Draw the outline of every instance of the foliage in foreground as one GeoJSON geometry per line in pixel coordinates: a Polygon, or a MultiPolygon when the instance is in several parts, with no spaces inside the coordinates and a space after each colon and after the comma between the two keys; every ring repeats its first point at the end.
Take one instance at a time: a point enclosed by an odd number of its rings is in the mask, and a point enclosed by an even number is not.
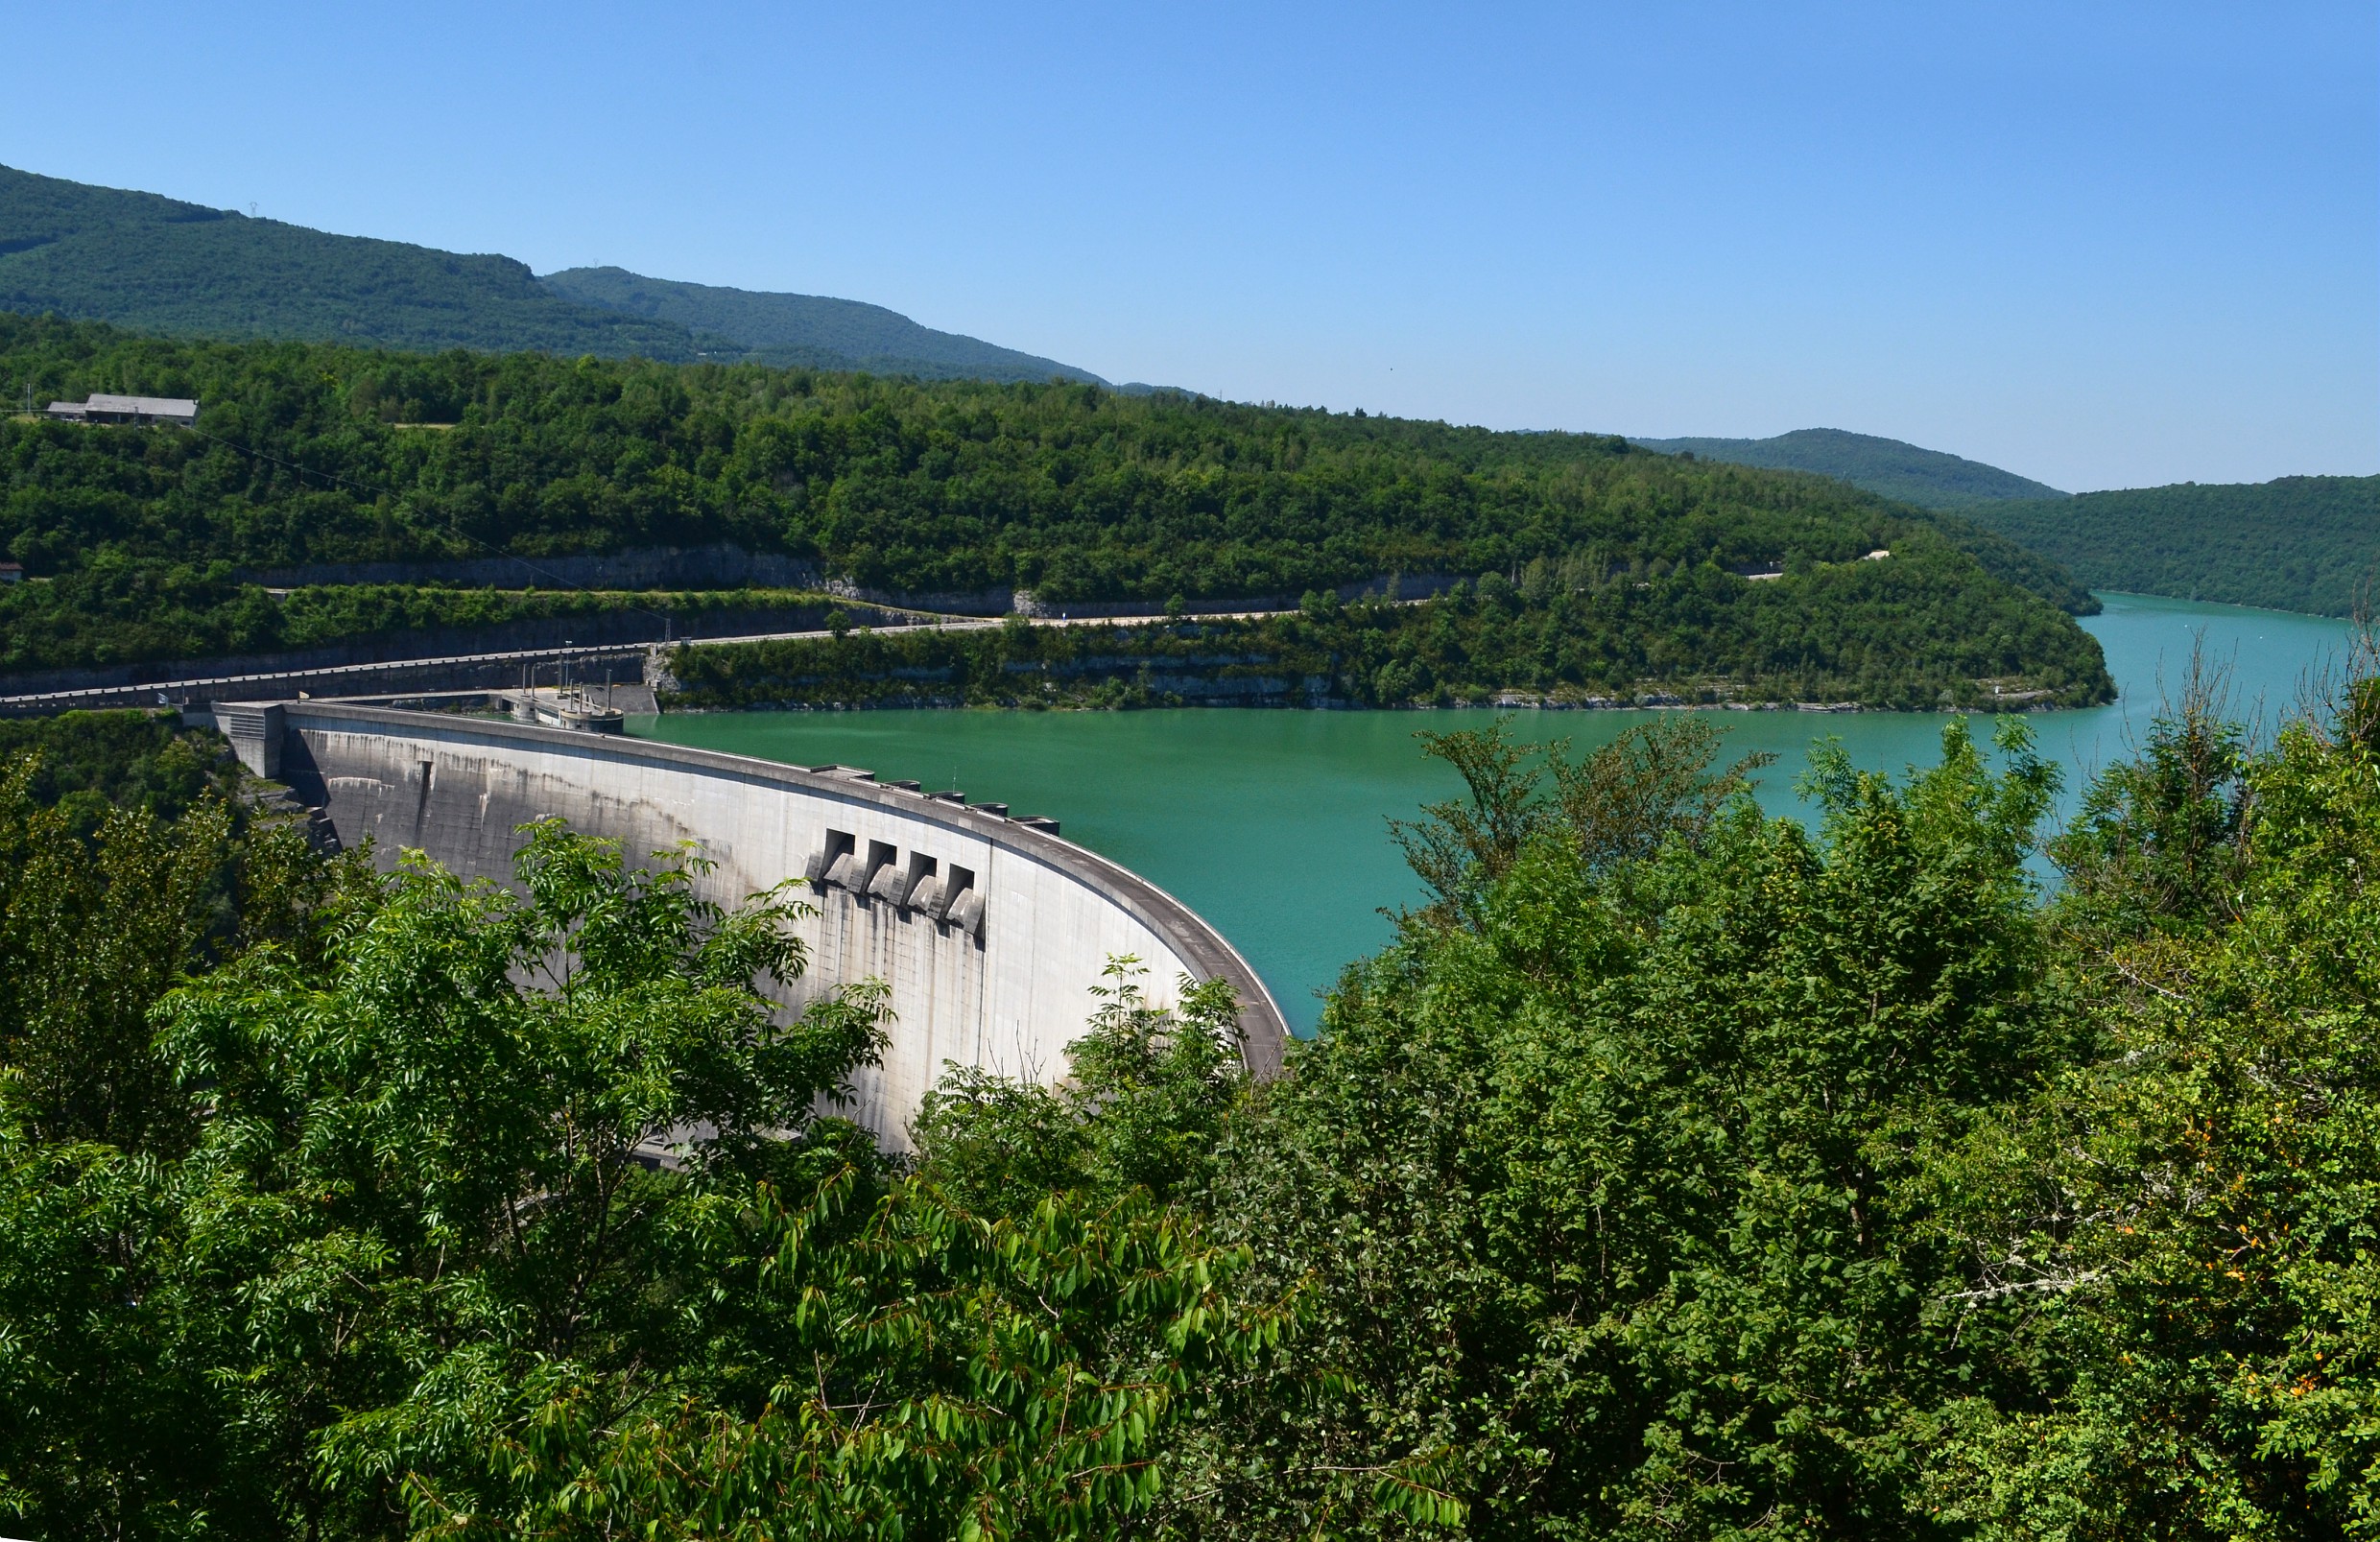
{"type": "MultiPolygon", "coordinates": [[[[1819,827],[1760,818],[1707,718],[1671,719],[1579,760],[1535,761],[1498,732],[1432,736],[1466,791],[1396,832],[1428,891],[1384,953],[1350,968],[1285,1080],[1251,1086],[1230,1054],[1231,1005],[1209,986],[1160,1011],[1120,961],[1062,1085],[1029,1087],[954,1069],[917,1116],[915,1171],[889,1166],[862,1132],[817,1112],[884,1031],[868,989],[824,996],[794,1021],[752,989],[800,968],[784,893],[720,911],[694,902],[681,862],[636,873],[602,843],[537,826],[520,859],[525,899],[413,865],[229,908],[249,930],[203,942],[168,923],[99,1033],[36,995],[12,998],[0,1169],[0,1500],[39,1536],[1274,1536],[2190,1538],[2380,1535],[2380,1347],[2373,1331],[2379,1191],[2380,682],[2260,750],[2193,693],[2048,845],[2063,883],[2047,896],[2034,873],[2056,779],[2012,718],[1989,751],[1951,724],[1939,765],[1892,779],[1821,748],[1807,774],[1819,827]],[[74,1112],[29,1048],[55,1041],[120,1066],[143,1117],[74,1112]]],[[[83,837],[19,800],[8,840],[51,865],[13,889],[99,915],[202,914],[190,890],[152,881],[114,823],[83,837]]]]}
{"type": "MultiPolygon", "coordinates": [[[[1824,813],[1816,835],[1732,797],[1706,724],[1675,722],[1562,767],[1535,768],[1495,734],[1439,738],[1471,794],[1402,832],[1431,896],[1386,953],[1350,970],[1288,1079],[1249,1093],[1221,1124],[1205,1190],[1176,1201],[1252,1252],[1251,1285],[1311,1292],[1297,1349],[1178,1438],[1166,1534],[1259,1537],[1303,1528],[1400,1534],[1347,1477],[1392,1468],[1437,1475],[1469,1536],[2326,1537],[2380,1531],[2372,1262],[2380,1195],[2380,1065],[2371,1018],[2380,910],[2366,880],[2380,856],[2380,692],[2367,682],[2332,724],[2299,724],[2256,755],[2196,697],[2094,791],[2055,847],[2066,883],[2046,904],[2027,865],[2055,782],[2015,720],[2002,723],[1999,769],[1954,724],[1940,765],[1895,783],[1820,753],[1808,781],[1824,813]]],[[[974,1085],[926,1148],[926,1173],[946,1183],[1015,1176],[1003,1099],[974,1085]]],[[[1078,1109],[1126,1102],[1096,1077],[1069,1098],[1078,1109]]]]}
{"type": "Polygon", "coordinates": [[[523,893],[461,882],[415,856],[385,880],[350,861],[320,893],[244,893],[234,937],[193,937],[208,908],[179,872],[213,873],[225,821],[205,809],[167,833],[129,813],[98,831],[98,863],[60,820],[10,795],[11,957],[66,968],[109,991],[106,1022],[58,992],[12,995],[0,1043],[0,1505],[45,1535],[440,1535],[1008,1534],[1131,1509],[1154,1483],[1149,1452],[1188,1393],[1277,1340],[1289,1317],[1234,1294],[1246,1258],[1137,1193],[1088,1205],[1058,1197],[1018,1218],[981,1218],[890,1172],[864,1131],[818,1112],[882,1041],[881,987],[861,984],[820,997],[790,1022],[754,990],[802,973],[796,897],[779,891],[726,910],[695,899],[685,858],[632,871],[615,849],[549,822],[530,828],[516,866],[523,893]],[[48,1074],[65,1047],[70,1069],[110,1072],[111,1103],[48,1074]],[[59,934],[106,937],[96,957],[59,934]],[[177,990],[175,973],[217,965],[177,990]]]}
{"type": "Polygon", "coordinates": [[[134,1151],[171,1143],[188,1128],[188,1109],[155,1041],[150,1013],[159,996],[182,979],[268,941],[308,953],[320,926],[354,877],[353,864],[322,864],[295,821],[258,815],[233,798],[241,771],[221,739],[181,730],[172,713],[80,713],[0,724],[0,1088],[28,1129],[50,1142],[100,1142],[134,1151]]]}

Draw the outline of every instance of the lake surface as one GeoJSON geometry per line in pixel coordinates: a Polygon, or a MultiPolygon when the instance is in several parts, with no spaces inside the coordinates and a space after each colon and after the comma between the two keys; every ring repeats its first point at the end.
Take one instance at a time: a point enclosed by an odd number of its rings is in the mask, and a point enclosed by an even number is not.
{"type": "MultiPolygon", "coordinates": [[[[1134,712],[903,711],[690,714],[631,720],[631,732],[669,742],[799,764],[845,763],[1060,819],[1064,836],[1119,861],[1179,897],[1221,929],[1263,976],[1295,1027],[1308,1032],[1319,1017],[1319,996],[1346,962],[1383,946],[1392,931],[1379,909],[1410,903],[1419,890],[1389,837],[1386,821],[1460,791],[1452,771],[1419,753],[1415,732],[1487,724],[1493,711],[1365,712],[1194,708],[1134,712]]],[[[2039,748],[2067,768],[2063,809],[2071,810],[2088,775],[2124,755],[2186,673],[2194,647],[2230,674],[2234,716],[2270,726],[2287,715],[2311,678],[2341,656],[2347,624],[2326,618],[2107,593],[2105,613],[2082,624],[2101,641],[2122,698],[2106,708],[2033,716],[2039,748]]],[[[1792,786],[1815,739],[1835,736],[1860,767],[1896,771],[1936,759],[1943,719],[1937,714],[1715,713],[1729,758],[1758,749],[1778,754],[1756,790],[1773,814],[1807,814],[1792,786]]],[[[1653,713],[1552,711],[1512,713],[1515,734],[1534,741],[1567,739],[1579,750],[1604,744],[1653,713]]]]}

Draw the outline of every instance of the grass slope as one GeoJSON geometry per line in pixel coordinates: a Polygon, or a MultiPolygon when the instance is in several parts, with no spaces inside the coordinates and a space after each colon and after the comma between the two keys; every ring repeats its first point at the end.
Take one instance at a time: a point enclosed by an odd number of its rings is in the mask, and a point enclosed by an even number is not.
{"type": "Polygon", "coordinates": [[[1667,454],[1690,453],[1702,459],[1771,468],[1808,471],[1833,477],[1893,500],[1930,509],[1961,509],[2000,500],[2061,498],[2059,490],[1992,466],[1893,439],[1831,429],[1805,429],[1764,439],[1694,438],[1630,440],[1639,446],[1667,454]]]}
{"type": "Polygon", "coordinates": [[[1964,510],[1964,516],[2071,570],[2081,582],[2095,587],[2329,615],[2351,615],[2380,574],[2380,476],[2291,477],[2255,485],[2187,485],[2090,493],[2054,501],[1994,504],[1964,510]]]}
{"type": "Polygon", "coordinates": [[[568,270],[544,276],[539,283],[567,300],[687,328],[711,352],[737,352],[755,362],[948,379],[1039,381],[1057,378],[1106,385],[1101,378],[1059,362],[926,327],[882,306],[824,297],[757,292],[653,278],[611,266],[568,270]]]}

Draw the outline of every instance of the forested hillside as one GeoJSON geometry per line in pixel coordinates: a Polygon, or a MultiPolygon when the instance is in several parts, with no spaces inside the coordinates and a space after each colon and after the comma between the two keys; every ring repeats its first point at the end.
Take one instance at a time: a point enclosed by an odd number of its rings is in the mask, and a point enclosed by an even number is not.
{"type": "Polygon", "coordinates": [[[1088,371],[964,336],[930,329],[884,307],[823,297],[756,292],[651,278],[613,267],[570,269],[540,277],[540,285],[569,300],[685,327],[703,352],[774,366],[850,370],[930,379],[970,379],[1001,382],[1061,379],[1106,384],[1088,371]]]}
{"type": "Polygon", "coordinates": [[[102,320],[142,332],[196,337],[346,339],[412,349],[462,347],[684,358],[693,351],[684,329],[562,298],[538,285],[526,265],[503,256],[455,254],[403,243],[336,235],[143,193],[99,188],[0,167],[0,310],[102,320]]]}
{"type": "Polygon", "coordinates": [[[1517,586],[1554,570],[1580,595],[1692,592],[1683,636],[1814,588],[1863,597],[1854,629],[1874,666],[1853,674],[1943,679],[1951,668],[1932,638],[1957,632],[2015,651],[2013,676],[2084,679],[2094,646],[2048,605],[2076,599],[2070,582],[1992,538],[1821,480],[1654,456],[1601,436],[1507,435],[1437,424],[1071,386],[908,382],[802,370],[455,353],[427,357],[329,345],[168,344],[88,324],[0,318],[0,386],[29,382],[37,397],[107,390],[194,395],[203,404],[196,432],[14,421],[0,424],[0,547],[36,577],[121,596],[161,572],[238,586],[231,568],[729,544],[811,561],[823,576],[911,597],[1033,593],[1045,603],[1296,596],[1395,575],[1499,575],[1517,586]]]}
{"type": "Polygon", "coordinates": [[[2071,615],[2098,615],[2104,607],[2089,588],[2057,561],[2024,546],[1968,517],[1968,511],[1919,510],[1922,519],[1974,557],[1994,577],[2043,598],[2071,615]]]}
{"type": "Polygon", "coordinates": [[[382,583],[324,584],[275,590],[239,580],[223,565],[151,564],[106,558],[55,580],[0,587],[0,672],[88,669],[135,662],[302,653],[382,641],[404,650],[375,656],[418,656],[577,643],[636,643],[663,636],[712,636],[816,626],[838,601],[819,592],[753,589],[667,590],[496,589],[382,583]]]}
{"type": "Polygon", "coordinates": [[[1631,439],[1636,444],[1664,453],[1690,453],[1701,458],[1773,468],[1807,471],[1837,478],[1893,500],[1924,508],[1958,509],[2007,499],[2052,499],[2065,496],[2057,489],[1990,465],[1893,439],[1829,429],[1807,429],[1760,439],[1698,438],[1631,439]]]}
{"type": "Polygon", "coordinates": [[[25,719],[0,719],[0,763],[26,769],[21,794],[36,806],[59,811],[65,832],[89,840],[111,813],[120,810],[172,821],[201,806],[208,796],[230,797],[236,794],[242,773],[226,741],[218,733],[187,727],[176,713],[77,712],[25,719]]]}
{"type": "MultiPolygon", "coordinates": [[[[755,988],[800,975],[796,889],[706,907],[668,853],[650,870],[552,820],[522,829],[516,887],[464,886],[417,857],[382,875],[208,796],[78,820],[36,764],[0,775],[0,1516],[47,1542],[239,1538],[847,1539],[1722,1538],[1996,1542],[2358,1537],[2380,1509],[2380,1292],[2370,1261],[2379,1165],[2380,681],[2365,678],[2257,753],[2193,691],[2051,831],[2057,774],[2009,718],[1990,755],[1953,721],[1936,764],[1892,778],[1821,748],[1806,768],[1817,825],[1761,817],[1707,716],[1673,715],[1580,759],[1543,758],[1491,731],[1429,737],[1466,790],[1396,831],[1428,897],[1343,977],[1279,1081],[1251,1086],[1233,1050],[1234,1003],[1211,985],[1160,1011],[1120,960],[1057,1085],[951,1068],[916,1116],[916,1160],[893,1163],[830,1109],[887,1031],[876,987],[845,985],[787,1014],[755,988]]],[[[172,725],[135,723],[45,741],[82,756],[110,742],[133,764],[76,779],[85,789],[156,786],[172,725]]]]}
{"type": "Polygon", "coordinates": [[[2090,587],[2344,616],[2370,604],[2380,575],[2380,476],[2362,477],[2291,477],[2255,485],[2194,485],[2090,493],[2047,503],[2006,503],[1964,510],[1965,516],[2068,568],[2090,587]]]}
{"type": "Polygon", "coordinates": [[[400,242],[339,235],[143,193],[98,187],[0,167],[0,310],[105,320],[142,332],[180,337],[331,340],[419,350],[454,348],[657,358],[750,357],[772,363],[942,378],[1097,379],[1083,371],[963,336],[927,329],[880,307],[826,297],[763,294],[642,278],[616,269],[581,269],[538,280],[525,264],[502,255],[454,253],[400,242]]]}
{"type": "Polygon", "coordinates": [[[679,648],[670,657],[677,683],[662,699],[669,708],[968,705],[1019,707],[1224,704],[1375,706],[1482,704],[1506,696],[1556,705],[1858,703],[1895,710],[2010,709],[2094,704],[2113,694],[2099,652],[2068,620],[2045,606],[1996,615],[1987,630],[1968,596],[1917,564],[1853,562],[1809,573],[1800,581],[1748,585],[1706,566],[1639,584],[1609,577],[1598,581],[1535,562],[1517,586],[1491,573],[1427,605],[1345,604],[1316,593],[1297,612],[1256,618],[850,635],[679,648]]]}

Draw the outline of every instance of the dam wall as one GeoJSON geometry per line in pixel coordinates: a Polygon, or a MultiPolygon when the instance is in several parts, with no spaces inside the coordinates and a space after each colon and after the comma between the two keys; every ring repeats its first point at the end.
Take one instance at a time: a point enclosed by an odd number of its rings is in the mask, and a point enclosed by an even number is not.
{"type": "Polygon", "coordinates": [[[684,842],[715,866],[695,885],[703,897],[731,904],[790,878],[807,878],[818,913],[800,923],[809,972],[778,994],[791,1009],[841,985],[875,976],[888,984],[893,1019],[882,1063],[858,1074],[850,1114],[894,1151],[908,1148],[907,1123],[948,1061],[1047,1083],[1066,1073],[1065,1046],[1083,1034],[1110,957],[1136,956],[1148,1000],[1170,1006],[1179,978],[1228,980],[1241,1002],[1242,1057],[1258,1077],[1278,1072],[1288,1031],[1276,1005],[1237,951],[1183,904],[1126,869],[1059,837],[1050,821],[1011,819],[1004,805],[972,804],[841,767],[808,769],[668,745],[464,717],[323,702],[220,704],[215,718],[253,771],[286,782],[351,846],[369,838],[383,867],[416,847],[460,874],[511,884],[517,825],[557,815],[583,831],[619,840],[631,863],[684,842]]]}

